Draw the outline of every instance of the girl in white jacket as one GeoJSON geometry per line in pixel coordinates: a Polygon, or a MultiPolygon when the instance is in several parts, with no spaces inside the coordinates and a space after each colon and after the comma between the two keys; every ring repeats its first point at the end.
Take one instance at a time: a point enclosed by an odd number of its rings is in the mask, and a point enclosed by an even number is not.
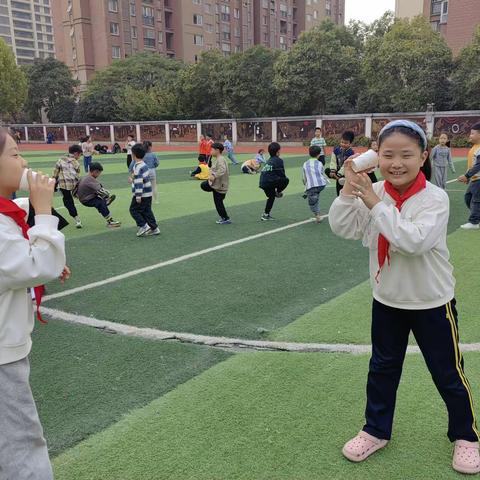
{"type": "Polygon", "coordinates": [[[341,194],[332,204],[329,215],[330,226],[335,234],[348,239],[362,239],[364,246],[370,249],[370,274],[373,291],[372,328],[372,350],[367,385],[366,423],[358,435],[344,445],[343,456],[354,462],[363,461],[376,451],[386,446],[391,437],[397,387],[399,383],[410,330],[414,334],[436,386],[446,404],[449,416],[448,437],[454,443],[453,468],[462,473],[480,473],[480,459],[478,437],[471,390],[463,368],[463,361],[458,342],[458,329],[454,295],[454,281],[446,241],[449,212],[449,199],[445,192],[427,181],[431,172],[428,158],[427,137],[417,124],[399,119],[383,127],[378,139],[379,147],[380,170],[385,180],[372,185],[367,173],[356,174],[352,169],[352,158],[345,163],[346,184],[341,194]]]}
{"type": "MultiPolygon", "coordinates": [[[[49,480],[53,478],[45,440],[29,384],[29,366],[28,357],[31,347],[30,335],[33,328],[34,316],[31,290],[35,288],[38,304],[42,284],[60,276],[65,279],[70,273],[65,265],[65,250],[64,237],[57,229],[58,219],[51,214],[54,185],[48,178],[39,174],[33,179],[31,172],[28,173],[30,200],[36,212],[35,225],[29,229],[26,222],[28,212],[9,199],[18,188],[26,166],[25,160],[19,155],[17,144],[4,130],[0,129],[0,390],[0,478],[22,480],[26,479],[49,480]]],[[[28,211],[28,201],[23,203],[28,211]]]]}

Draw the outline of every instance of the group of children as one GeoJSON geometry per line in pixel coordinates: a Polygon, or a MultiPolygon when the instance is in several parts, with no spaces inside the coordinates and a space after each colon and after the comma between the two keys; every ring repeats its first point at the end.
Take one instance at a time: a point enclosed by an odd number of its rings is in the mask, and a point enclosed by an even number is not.
{"type": "MultiPolygon", "coordinates": [[[[352,462],[362,462],[375,452],[387,446],[391,439],[396,397],[410,332],[412,331],[436,386],[448,410],[448,438],[454,445],[452,466],[458,472],[471,474],[480,473],[479,433],[476,422],[471,389],[464,370],[464,361],[460,351],[453,271],[446,242],[450,200],[443,189],[429,182],[431,168],[426,135],[417,124],[404,120],[397,120],[386,125],[378,135],[379,169],[385,181],[373,182],[367,172],[353,172],[352,157],[345,158],[345,149],[350,148],[347,137],[332,158],[329,175],[339,183],[338,195],[330,208],[329,220],[332,231],[343,238],[359,240],[370,250],[370,276],[373,293],[372,320],[372,351],[367,382],[365,424],[357,435],[344,445],[342,454],[352,462]]],[[[0,328],[0,470],[6,478],[32,478],[53,479],[46,443],[29,383],[29,356],[34,315],[32,297],[39,309],[44,283],[59,277],[64,282],[70,275],[65,256],[65,239],[58,229],[58,220],[52,213],[54,182],[40,173],[34,176],[19,153],[15,140],[0,128],[0,328]],[[36,214],[32,218],[28,200],[9,200],[24,182],[25,175],[30,196],[29,201],[36,214]]],[[[144,160],[148,149],[139,143],[131,146],[133,167],[131,212],[143,235],[159,233],[155,219],[151,214],[152,189],[149,168],[144,160]]],[[[223,157],[224,144],[213,142],[209,178],[201,184],[204,191],[212,192],[221,224],[231,223],[223,203],[229,184],[227,160],[223,157]]],[[[288,184],[278,142],[268,146],[269,157],[260,176],[260,186],[265,192],[268,201],[262,219],[268,220],[275,199],[281,197],[288,184]]],[[[469,154],[469,169],[457,180],[469,184],[465,199],[471,210],[470,224],[479,228],[480,220],[480,123],[472,127],[470,139],[474,145],[469,154]]],[[[317,137],[309,149],[310,158],[303,165],[306,194],[312,209],[317,205],[319,194],[325,186],[323,146],[317,137]]],[[[95,198],[113,198],[97,184],[101,166],[90,163],[89,174],[77,187],[86,205],[101,209],[95,198]]],[[[71,173],[79,174],[79,145],[71,147],[65,163],[71,164],[71,168],[56,176],[62,190],[68,191],[71,173]]],[[[439,156],[448,163],[448,156],[440,151],[439,156]]]]}

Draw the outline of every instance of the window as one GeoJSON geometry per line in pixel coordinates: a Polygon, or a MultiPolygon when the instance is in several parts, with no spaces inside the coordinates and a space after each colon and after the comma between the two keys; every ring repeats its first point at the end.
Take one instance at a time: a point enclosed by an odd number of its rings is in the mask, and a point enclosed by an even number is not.
{"type": "Polygon", "coordinates": [[[132,16],[136,16],[136,9],[135,4],[130,4],[130,15],[132,16]]]}
{"type": "Polygon", "coordinates": [[[163,43],[163,33],[164,32],[160,31],[158,33],[158,42],[159,44],[163,43]]]}
{"type": "Polygon", "coordinates": [[[241,36],[240,31],[241,30],[237,27],[234,28],[234,33],[235,37],[239,38],[241,36]]]}
{"type": "Polygon", "coordinates": [[[230,44],[226,43],[222,43],[222,51],[225,52],[229,52],[231,51],[231,47],[230,44]]]}
{"type": "Polygon", "coordinates": [[[194,4],[199,5],[202,3],[201,0],[192,0],[193,5],[194,4]]]}
{"type": "Polygon", "coordinates": [[[144,31],[144,46],[148,48],[155,48],[156,44],[156,34],[154,30],[146,29],[144,31]]]}
{"type": "MultiPolygon", "coordinates": [[[[118,13],[118,0],[109,0],[108,3],[108,8],[110,12],[118,13]]],[[[120,58],[120,56],[116,57],[113,57],[113,54],[112,57],[113,58],[120,58]]],[[[113,53],[113,48],[116,48],[114,47],[112,47],[112,51],[113,53]]],[[[115,47],[117,48],[119,48],[119,47],[115,47]]]]}
{"type": "Polygon", "coordinates": [[[205,26],[205,30],[210,33],[212,33],[214,29],[213,30],[213,25],[211,24],[206,24],[205,26]]]}
{"type": "Polygon", "coordinates": [[[204,6],[204,9],[205,13],[211,14],[212,12],[212,8],[211,4],[206,3],[204,6]]]}
{"type": "Polygon", "coordinates": [[[154,9],[151,7],[142,6],[143,20],[143,24],[146,25],[153,26],[154,24],[154,9]]]}
{"type": "Polygon", "coordinates": [[[231,21],[230,20],[230,6],[225,5],[221,5],[220,11],[221,13],[221,20],[227,22],[231,21]]]}
{"type": "Polygon", "coordinates": [[[267,25],[267,16],[263,16],[263,22],[262,20],[263,25],[267,25]]]}
{"type": "Polygon", "coordinates": [[[430,23],[431,27],[434,31],[438,31],[439,29],[439,21],[433,21],[431,22],[430,23]]]}
{"type": "Polygon", "coordinates": [[[313,18],[316,19],[318,19],[318,11],[316,10],[314,10],[313,14],[313,18]]]}
{"type": "Polygon", "coordinates": [[[14,18],[24,19],[27,20],[31,20],[31,14],[26,12],[21,12],[13,11],[12,13],[14,18]]]}
{"type": "Polygon", "coordinates": [[[16,42],[16,46],[21,47],[34,48],[34,43],[33,41],[17,39],[16,42]]]}
{"type": "Polygon", "coordinates": [[[288,9],[287,5],[281,4],[280,5],[280,14],[281,18],[287,18],[288,14],[288,9]]]}
{"type": "Polygon", "coordinates": [[[15,9],[27,10],[30,11],[30,4],[21,3],[16,1],[12,1],[11,3],[11,7],[15,9]]]}
{"type": "Polygon", "coordinates": [[[27,31],[15,30],[15,35],[16,37],[29,38],[33,39],[33,32],[29,31],[27,31]]]}
{"type": "Polygon", "coordinates": [[[240,17],[240,10],[238,8],[234,8],[234,18],[239,19],[240,17]]]}
{"type": "Polygon", "coordinates": [[[119,24],[114,22],[110,22],[110,34],[118,36],[119,34],[119,24]]]}
{"type": "Polygon", "coordinates": [[[268,8],[268,0],[262,0],[262,7],[264,8],[268,8]]]}
{"type": "Polygon", "coordinates": [[[32,50],[27,50],[16,48],[17,56],[31,57],[32,59],[35,55],[35,52],[32,50]]]}
{"type": "Polygon", "coordinates": [[[193,40],[194,45],[203,46],[204,44],[204,40],[203,35],[194,35],[193,40]]]}
{"type": "Polygon", "coordinates": [[[193,23],[196,25],[203,25],[203,16],[198,14],[194,14],[193,17],[193,23]]]}
{"type": "Polygon", "coordinates": [[[120,59],[121,57],[121,50],[119,46],[112,46],[112,58],[115,59],[120,59]]]}
{"type": "Polygon", "coordinates": [[[13,23],[14,27],[19,28],[28,29],[32,29],[32,25],[30,22],[26,22],[14,20],[13,23]]]}
{"type": "Polygon", "coordinates": [[[313,21],[312,20],[312,16],[311,14],[307,14],[306,16],[306,20],[309,22],[313,21]]]}
{"type": "Polygon", "coordinates": [[[131,35],[132,39],[137,39],[138,37],[138,30],[136,26],[132,26],[131,29],[131,35]]]}
{"type": "Polygon", "coordinates": [[[442,4],[443,0],[432,0],[431,5],[431,14],[434,15],[439,15],[441,12],[442,8],[442,4]]]}

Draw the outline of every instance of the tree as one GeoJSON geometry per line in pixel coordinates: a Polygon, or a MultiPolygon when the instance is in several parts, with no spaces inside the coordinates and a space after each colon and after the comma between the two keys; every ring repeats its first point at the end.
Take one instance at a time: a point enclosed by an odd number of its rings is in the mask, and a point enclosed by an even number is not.
{"type": "Polygon", "coordinates": [[[180,72],[178,80],[176,84],[176,91],[178,102],[178,112],[181,117],[186,118],[219,118],[227,114],[224,104],[224,79],[226,68],[226,60],[219,51],[213,50],[202,53],[198,62],[188,66],[180,72]]]}
{"type": "Polygon", "coordinates": [[[393,112],[425,110],[427,103],[435,103],[437,109],[448,108],[450,102],[449,93],[449,77],[452,67],[452,54],[445,41],[439,33],[433,31],[425,18],[420,16],[410,20],[397,20],[391,28],[384,36],[374,36],[366,40],[365,57],[362,63],[362,74],[365,84],[360,93],[359,111],[393,112]]]}
{"type": "Polygon", "coordinates": [[[453,104],[454,108],[471,110],[474,109],[480,109],[480,26],[478,26],[471,43],[462,50],[455,62],[454,72],[452,76],[452,82],[453,104]]]}
{"type": "Polygon", "coordinates": [[[42,110],[45,110],[50,121],[55,122],[63,122],[72,120],[75,95],[75,90],[79,84],[78,80],[74,79],[68,67],[62,62],[51,57],[43,59],[36,58],[33,64],[28,66],[23,67],[28,79],[28,94],[25,106],[25,110],[31,121],[37,122],[42,120],[42,110]]]}
{"type": "Polygon", "coordinates": [[[279,56],[279,51],[269,49],[262,46],[255,46],[242,53],[232,55],[227,61],[223,74],[224,86],[224,100],[225,106],[230,116],[243,118],[276,115],[278,111],[275,91],[271,86],[274,75],[274,65],[279,56]]]}
{"type": "Polygon", "coordinates": [[[0,38],[0,90],[1,94],[0,105],[0,116],[9,117],[15,117],[16,113],[20,111],[26,99],[27,93],[27,81],[23,72],[16,64],[14,54],[10,48],[2,38],[0,38]]]}
{"type": "Polygon", "coordinates": [[[170,89],[158,87],[153,87],[149,89],[144,89],[138,90],[128,84],[124,89],[113,98],[121,116],[125,119],[132,119],[138,121],[161,120],[165,120],[174,118],[176,113],[175,97],[174,92],[170,89]]]}
{"type": "MultiPolygon", "coordinates": [[[[125,100],[125,92],[135,93],[137,99],[142,95],[148,97],[150,89],[171,90],[175,83],[178,74],[184,66],[182,62],[154,53],[145,52],[134,55],[123,60],[116,61],[111,65],[98,73],[89,83],[86,92],[82,97],[75,114],[75,121],[132,121],[140,119],[134,117],[132,112],[127,110],[125,100]]],[[[151,97],[154,101],[157,96],[153,92],[151,97]]],[[[128,101],[129,106],[133,102],[128,101]]],[[[158,118],[149,118],[153,120],[158,118]]]]}
{"type": "Polygon", "coordinates": [[[277,91],[282,113],[298,115],[305,114],[343,113],[354,111],[356,103],[359,83],[360,61],[359,40],[346,27],[334,25],[331,21],[325,21],[319,26],[302,34],[289,52],[282,54],[275,66],[274,85],[277,91]]]}

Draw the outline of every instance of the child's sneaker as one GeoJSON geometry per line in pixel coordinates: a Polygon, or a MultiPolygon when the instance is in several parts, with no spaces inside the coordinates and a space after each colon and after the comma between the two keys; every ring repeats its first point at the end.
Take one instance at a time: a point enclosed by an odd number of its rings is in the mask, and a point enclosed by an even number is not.
{"type": "Polygon", "coordinates": [[[353,462],[361,462],[365,460],[376,451],[386,446],[389,440],[380,439],[371,435],[364,431],[360,431],[357,436],[347,442],[344,446],[342,450],[343,455],[349,460],[353,462]]]}
{"type": "Polygon", "coordinates": [[[76,221],[75,225],[77,229],[81,229],[83,226],[81,220],[76,220],[76,221]]]}
{"type": "Polygon", "coordinates": [[[261,217],[261,220],[264,221],[274,220],[274,218],[269,214],[263,213],[261,217]]]}
{"type": "Polygon", "coordinates": [[[149,230],[151,230],[150,226],[147,224],[142,227],[139,228],[136,235],[138,237],[145,236],[149,230]]]}
{"type": "Polygon", "coordinates": [[[116,195],[111,195],[107,198],[106,202],[107,206],[111,204],[116,199],[116,195]]]}
{"type": "Polygon", "coordinates": [[[475,474],[480,472],[480,463],[479,442],[471,442],[463,440],[457,440],[455,443],[452,466],[455,471],[466,474],[475,474]]]}
{"type": "Polygon", "coordinates": [[[281,192],[276,192],[275,196],[278,198],[282,198],[283,197],[283,193],[281,192]]]}
{"type": "Polygon", "coordinates": [[[323,220],[322,216],[320,214],[316,214],[318,215],[315,215],[315,222],[318,224],[322,222],[323,220]]]}
{"type": "Polygon", "coordinates": [[[471,230],[478,229],[480,228],[480,225],[478,224],[473,224],[469,222],[465,224],[460,226],[460,228],[467,230],[471,230]]]}
{"type": "Polygon", "coordinates": [[[308,197],[307,193],[305,191],[302,195],[303,200],[304,199],[307,199],[308,197]]]}
{"type": "Polygon", "coordinates": [[[121,222],[117,221],[116,222],[113,218],[109,218],[108,220],[107,218],[107,222],[106,226],[110,228],[114,228],[119,227],[121,226],[121,222]]]}
{"type": "Polygon", "coordinates": [[[230,224],[232,223],[230,219],[220,219],[216,221],[217,224],[221,224],[222,225],[226,224],[230,224]]]}
{"type": "Polygon", "coordinates": [[[160,230],[157,226],[157,228],[153,230],[151,229],[144,235],[146,236],[151,236],[160,235],[160,230]]]}

